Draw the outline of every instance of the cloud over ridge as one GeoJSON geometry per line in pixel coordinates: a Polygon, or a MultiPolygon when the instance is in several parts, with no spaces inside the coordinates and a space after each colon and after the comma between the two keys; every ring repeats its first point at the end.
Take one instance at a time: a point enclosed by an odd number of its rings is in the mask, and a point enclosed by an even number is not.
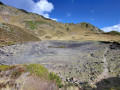
{"type": "Polygon", "coordinates": [[[17,8],[27,10],[25,11],[36,13],[44,16],[48,18],[49,18],[49,13],[54,9],[54,5],[51,3],[47,1],[49,0],[41,0],[36,3],[32,0],[0,0],[1,1],[5,4],[12,6],[17,8]]]}
{"type": "Polygon", "coordinates": [[[118,24],[113,26],[107,27],[102,28],[102,30],[106,31],[104,32],[116,31],[120,32],[120,24],[118,24]]]}
{"type": "Polygon", "coordinates": [[[34,9],[33,7],[32,12],[37,13],[46,17],[49,18],[49,14],[48,13],[52,11],[54,8],[53,4],[49,2],[46,0],[40,0],[40,1],[34,4],[34,9]]]}

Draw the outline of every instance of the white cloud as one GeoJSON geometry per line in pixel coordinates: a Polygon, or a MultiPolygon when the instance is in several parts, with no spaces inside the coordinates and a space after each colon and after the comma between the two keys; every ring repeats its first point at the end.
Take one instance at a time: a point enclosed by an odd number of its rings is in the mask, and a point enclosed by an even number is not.
{"type": "Polygon", "coordinates": [[[118,25],[111,26],[109,27],[105,27],[101,29],[105,31],[105,32],[114,31],[112,30],[120,32],[120,24],[116,24],[118,25]]]}
{"type": "Polygon", "coordinates": [[[59,20],[55,18],[51,18],[52,20],[57,21],[59,20]]]}
{"type": "Polygon", "coordinates": [[[39,14],[45,16],[47,18],[49,18],[49,13],[54,9],[54,5],[51,3],[47,1],[49,0],[41,0],[36,3],[32,0],[0,0],[1,1],[5,4],[12,6],[17,8],[26,10],[27,11],[39,14]]]}
{"type": "Polygon", "coordinates": [[[49,18],[49,14],[48,13],[52,11],[54,8],[53,4],[49,2],[46,0],[40,0],[39,2],[35,3],[33,7],[34,7],[32,10],[32,12],[37,13],[46,17],[47,18],[49,18]]]}
{"type": "Polygon", "coordinates": [[[46,0],[40,0],[40,1],[36,3],[36,7],[37,5],[41,10],[42,11],[51,12],[54,8],[53,4],[49,2],[46,0]]]}

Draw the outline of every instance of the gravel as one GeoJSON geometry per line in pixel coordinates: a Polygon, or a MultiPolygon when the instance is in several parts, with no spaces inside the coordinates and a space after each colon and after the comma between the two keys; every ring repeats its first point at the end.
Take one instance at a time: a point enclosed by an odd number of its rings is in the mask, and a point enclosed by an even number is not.
{"type": "MultiPolygon", "coordinates": [[[[61,78],[65,80],[67,78],[77,78],[78,81],[83,82],[90,80],[90,78],[97,78],[96,76],[101,73],[104,68],[104,66],[102,62],[103,58],[103,54],[105,50],[106,46],[107,47],[109,52],[105,53],[108,54],[112,51],[111,50],[110,48],[112,44],[111,43],[97,42],[85,41],[87,42],[73,41],[42,41],[38,42],[31,42],[19,44],[14,45],[10,46],[1,47],[0,50],[0,64],[4,64],[11,65],[29,63],[39,63],[43,65],[51,71],[55,72],[56,73],[61,76],[61,78]],[[94,73],[93,75],[90,73],[94,73]],[[100,64],[97,64],[98,63],[100,64]]],[[[116,51],[119,53],[120,51],[118,47],[116,51]]],[[[115,48],[115,45],[114,46],[115,48]]]]}

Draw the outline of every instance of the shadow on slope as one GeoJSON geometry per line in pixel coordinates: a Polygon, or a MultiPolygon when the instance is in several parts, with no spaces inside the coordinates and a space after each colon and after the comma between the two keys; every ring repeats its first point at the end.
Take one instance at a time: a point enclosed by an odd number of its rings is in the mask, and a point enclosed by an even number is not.
{"type": "Polygon", "coordinates": [[[96,90],[120,90],[120,77],[109,77],[111,78],[104,79],[96,83],[96,87],[97,86],[96,90]]]}

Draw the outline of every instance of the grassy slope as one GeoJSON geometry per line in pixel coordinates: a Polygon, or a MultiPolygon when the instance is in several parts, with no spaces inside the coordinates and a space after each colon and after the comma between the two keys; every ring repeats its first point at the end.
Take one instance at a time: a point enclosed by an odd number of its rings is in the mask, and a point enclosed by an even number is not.
{"type": "Polygon", "coordinates": [[[115,31],[111,31],[104,34],[112,35],[112,36],[116,35],[120,36],[120,32],[115,31]]]}
{"type": "Polygon", "coordinates": [[[67,23],[65,24],[58,22],[45,18],[42,16],[36,14],[25,12],[27,11],[17,9],[9,6],[4,5],[0,5],[0,21],[6,23],[7,23],[18,26],[22,28],[26,28],[26,31],[33,32],[34,32],[33,34],[43,40],[75,40],[86,40],[103,41],[119,41],[120,43],[120,36],[112,35],[112,36],[108,34],[101,34],[102,30],[101,32],[98,28],[96,31],[96,27],[88,23],[82,22],[84,23],[77,24],[73,24],[71,23],[67,24],[67,23]],[[5,12],[7,13],[2,13],[5,12]],[[7,18],[7,22],[6,20],[7,18]]]}
{"type": "Polygon", "coordinates": [[[0,28],[0,46],[9,45],[17,43],[25,42],[32,41],[39,41],[40,39],[36,37],[29,32],[28,32],[23,28],[18,27],[13,25],[7,24],[3,24],[8,27],[10,28],[8,30],[4,28],[0,28]]]}

